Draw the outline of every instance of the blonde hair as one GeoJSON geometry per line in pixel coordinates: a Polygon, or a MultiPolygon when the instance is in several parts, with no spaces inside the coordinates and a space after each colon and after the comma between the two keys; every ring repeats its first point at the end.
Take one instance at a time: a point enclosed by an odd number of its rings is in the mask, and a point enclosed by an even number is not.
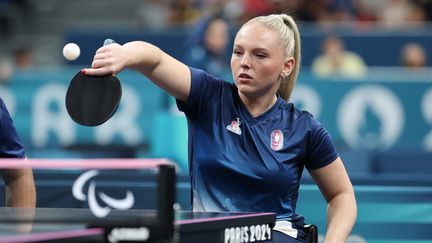
{"type": "Polygon", "coordinates": [[[281,76],[280,80],[280,84],[277,93],[284,99],[288,101],[294,87],[300,69],[301,57],[301,45],[300,34],[297,25],[292,17],[286,14],[270,14],[272,15],[260,16],[256,17],[252,19],[245,23],[245,25],[252,23],[259,23],[268,28],[274,31],[279,34],[280,39],[282,47],[285,51],[286,57],[292,57],[295,59],[295,63],[294,67],[292,71],[287,77],[281,76]]]}

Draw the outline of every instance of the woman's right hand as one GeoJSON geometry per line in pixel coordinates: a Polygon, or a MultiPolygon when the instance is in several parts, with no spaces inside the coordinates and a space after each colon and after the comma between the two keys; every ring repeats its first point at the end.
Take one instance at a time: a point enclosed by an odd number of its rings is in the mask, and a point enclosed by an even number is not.
{"type": "Polygon", "coordinates": [[[82,70],[86,75],[100,76],[112,74],[114,75],[120,72],[126,68],[130,54],[128,54],[128,49],[116,43],[114,43],[99,48],[96,52],[92,62],[92,68],[86,68],[82,70]]]}

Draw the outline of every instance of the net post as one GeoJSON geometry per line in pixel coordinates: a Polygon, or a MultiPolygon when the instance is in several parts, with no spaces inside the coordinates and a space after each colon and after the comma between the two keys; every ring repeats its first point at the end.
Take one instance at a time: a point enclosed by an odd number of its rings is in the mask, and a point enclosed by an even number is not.
{"type": "Polygon", "coordinates": [[[159,225],[163,225],[165,229],[169,229],[168,235],[173,235],[174,229],[174,211],[173,207],[175,198],[175,189],[176,177],[175,166],[172,164],[164,164],[159,166],[159,171],[157,179],[157,220],[159,225]]]}

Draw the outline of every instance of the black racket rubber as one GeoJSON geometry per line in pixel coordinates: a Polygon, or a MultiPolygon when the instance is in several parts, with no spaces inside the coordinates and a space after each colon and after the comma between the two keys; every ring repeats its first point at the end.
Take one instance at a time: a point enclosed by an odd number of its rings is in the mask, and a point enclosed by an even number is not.
{"type": "Polygon", "coordinates": [[[121,84],[117,77],[113,75],[101,76],[94,76],[86,75],[79,71],[73,78],[68,88],[65,101],[67,111],[71,118],[77,123],[86,126],[97,126],[102,124],[112,117],[116,111],[120,103],[122,92],[121,84]]]}

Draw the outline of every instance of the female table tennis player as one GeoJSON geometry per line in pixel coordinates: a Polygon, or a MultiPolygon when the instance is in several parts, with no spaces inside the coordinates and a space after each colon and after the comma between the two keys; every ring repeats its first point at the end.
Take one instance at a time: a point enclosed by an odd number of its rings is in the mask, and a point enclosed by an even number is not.
{"type": "Polygon", "coordinates": [[[298,110],[294,105],[288,102],[299,71],[301,46],[299,32],[296,24],[290,16],[283,14],[256,17],[244,24],[236,34],[231,60],[231,69],[235,83],[231,84],[200,70],[187,66],[168,55],[152,44],[139,41],[130,42],[123,45],[113,44],[99,48],[94,57],[91,68],[81,70],[90,75],[103,75],[117,73],[126,68],[137,70],[176,98],[179,109],[185,113],[188,120],[189,138],[189,158],[193,206],[194,210],[207,211],[277,212],[277,222],[273,232],[274,242],[305,242],[308,236],[303,229],[305,219],[295,211],[300,179],[304,167],[308,170],[316,182],[328,204],[325,242],[345,242],[354,224],[356,216],[356,204],[353,189],[343,164],[324,126],[307,112],[298,110]]]}

